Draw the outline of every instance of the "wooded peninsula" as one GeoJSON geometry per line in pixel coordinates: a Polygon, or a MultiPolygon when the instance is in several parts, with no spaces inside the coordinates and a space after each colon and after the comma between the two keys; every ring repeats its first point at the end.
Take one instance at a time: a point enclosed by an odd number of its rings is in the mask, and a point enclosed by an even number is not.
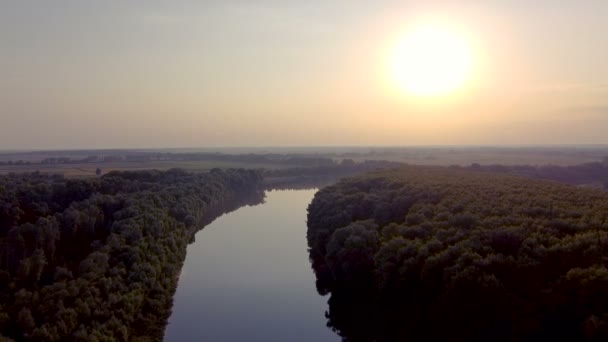
{"type": "Polygon", "coordinates": [[[316,275],[318,292],[331,295],[327,316],[331,327],[347,341],[448,340],[454,341],[569,340],[607,340],[608,333],[608,276],[606,251],[608,247],[608,192],[594,189],[583,189],[568,185],[508,175],[449,168],[409,166],[396,170],[375,172],[343,180],[318,192],[308,209],[308,240],[312,265],[316,275]]]}

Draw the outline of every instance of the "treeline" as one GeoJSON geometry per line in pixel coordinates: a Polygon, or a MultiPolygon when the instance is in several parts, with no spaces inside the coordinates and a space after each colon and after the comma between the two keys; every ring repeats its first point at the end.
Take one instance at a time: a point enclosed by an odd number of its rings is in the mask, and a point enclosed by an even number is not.
{"type": "Polygon", "coordinates": [[[498,173],[506,173],[524,176],[532,178],[551,180],[576,185],[588,185],[608,190],[608,157],[602,162],[594,162],[576,165],[567,166],[547,165],[538,166],[524,165],[485,165],[473,164],[467,167],[468,169],[482,171],[498,173]]]}
{"type": "Polygon", "coordinates": [[[273,169],[263,170],[264,182],[267,188],[274,189],[289,188],[300,185],[310,185],[317,187],[335,183],[338,179],[363,173],[374,170],[393,169],[405,165],[398,162],[387,161],[367,160],[360,162],[356,162],[351,159],[344,159],[339,162],[333,162],[326,165],[311,167],[294,167],[279,169],[273,169]]]}
{"type": "Polygon", "coordinates": [[[83,180],[67,180],[61,177],[35,174],[0,177],[0,333],[7,339],[41,341],[161,341],[169,315],[178,275],[186,255],[186,248],[202,225],[224,212],[244,204],[259,203],[263,198],[260,173],[243,170],[214,170],[208,173],[192,174],[176,169],[167,171],[112,172],[100,178],[83,180]]]}
{"type": "Polygon", "coordinates": [[[396,171],[382,171],[348,179],[320,190],[308,208],[308,240],[311,262],[317,278],[317,289],[322,294],[331,293],[327,323],[347,341],[448,340],[452,341],[573,340],[604,341],[608,339],[608,194],[602,191],[515,176],[450,168],[406,167],[396,171]]]}
{"type": "MultiPolygon", "coordinates": [[[[331,166],[337,163],[334,159],[313,154],[289,154],[267,153],[233,154],[203,152],[189,153],[172,153],[150,152],[120,151],[99,151],[100,153],[77,157],[57,152],[53,155],[37,160],[25,160],[20,159],[0,161],[0,164],[10,165],[51,164],[72,164],[95,163],[136,162],[173,161],[173,162],[188,161],[211,161],[279,165],[312,167],[321,166],[331,166]]],[[[26,154],[17,155],[20,157],[27,157],[39,155],[35,153],[26,154]]],[[[88,151],[93,153],[96,151],[88,151]]]]}
{"type": "MultiPolygon", "coordinates": [[[[203,152],[189,153],[183,153],[140,152],[124,150],[126,151],[98,151],[100,154],[94,154],[74,156],[64,152],[49,152],[41,157],[40,153],[27,153],[16,155],[21,158],[28,157],[27,161],[20,159],[0,161],[0,165],[65,164],[105,163],[128,162],[146,162],[165,161],[172,162],[195,161],[209,161],[237,163],[288,167],[298,171],[311,168],[331,168],[359,165],[357,166],[371,168],[391,164],[401,164],[395,162],[372,160],[357,163],[351,159],[345,158],[339,158],[335,159],[322,154],[307,154],[289,153],[285,154],[277,153],[259,153],[237,154],[203,152]],[[35,157],[42,158],[36,161],[35,157]]],[[[96,151],[81,151],[84,152],[93,153],[96,151]]]]}

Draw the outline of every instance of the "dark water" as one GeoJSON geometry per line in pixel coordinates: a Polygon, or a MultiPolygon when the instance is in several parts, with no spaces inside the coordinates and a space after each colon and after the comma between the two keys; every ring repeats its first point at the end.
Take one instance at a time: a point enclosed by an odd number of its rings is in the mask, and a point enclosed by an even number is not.
{"type": "Polygon", "coordinates": [[[244,207],[221,217],[196,234],[196,242],[189,246],[186,261],[182,271],[174,301],[173,312],[165,332],[165,341],[340,341],[339,337],[327,328],[324,313],[327,308],[327,297],[319,296],[315,288],[315,278],[308,259],[306,236],[306,209],[316,190],[282,190],[267,192],[266,203],[252,207],[244,207]]]}

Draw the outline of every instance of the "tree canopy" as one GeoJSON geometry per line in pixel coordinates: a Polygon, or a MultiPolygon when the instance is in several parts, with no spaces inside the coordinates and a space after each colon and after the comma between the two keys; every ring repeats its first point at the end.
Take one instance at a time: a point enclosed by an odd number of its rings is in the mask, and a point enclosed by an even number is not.
{"type": "Polygon", "coordinates": [[[317,278],[317,288],[321,294],[330,293],[328,324],[348,341],[447,340],[606,340],[608,336],[608,254],[608,192],[509,175],[439,167],[405,167],[398,170],[374,172],[342,181],[319,191],[308,209],[308,239],[311,262],[317,278]]]}
{"type": "Polygon", "coordinates": [[[180,270],[185,258],[187,244],[193,241],[194,233],[205,224],[222,213],[244,204],[259,203],[263,198],[260,173],[246,170],[214,170],[208,173],[192,174],[175,169],[166,171],[111,172],[99,178],[81,180],[37,174],[25,174],[0,177],[0,332],[6,339],[43,341],[93,341],[162,340],[180,270]]]}

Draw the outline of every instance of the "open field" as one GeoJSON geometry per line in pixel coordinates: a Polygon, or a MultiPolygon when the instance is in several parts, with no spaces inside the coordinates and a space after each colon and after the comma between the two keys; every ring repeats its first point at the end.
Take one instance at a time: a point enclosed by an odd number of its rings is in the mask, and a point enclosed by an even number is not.
{"type": "Polygon", "coordinates": [[[0,174],[15,172],[36,172],[60,174],[70,177],[81,177],[94,176],[98,167],[105,173],[116,170],[166,169],[179,168],[194,171],[202,171],[216,168],[280,169],[295,167],[312,167],[349,159],[358,162],[369,160],[378,160],[391,161],[416,165],[428,165],[445,166],[454,165],[467,166],[475,163],[483,165],[527,165],[536,166],[549,165],[566,166],[603,161],[608,157],[608,146],[564,146],[562,147],[335,147],[301,148],[199,149],[136,150],[92,150],[0,152],[0,174]]]}
{"type": "Polygon", "coordinates": [[[55,174],[61,174],[68,177],[82,177],[95,176],[96,169],[100,168],[103,174],[112,171],[118,171],[151,169],[164,170],[175,168],[180,168],[192,171],[205,171],[214,168],[246,168],[250,169],[269,168],[280,168],[286,166],[268,164],[213,161],[149,161],[147,162],[127,162],[93,163],[61,164],[34,164],[12,165],[0,165],[0,174],[7,174],[13,172],[37,172],[55,174]]]}

